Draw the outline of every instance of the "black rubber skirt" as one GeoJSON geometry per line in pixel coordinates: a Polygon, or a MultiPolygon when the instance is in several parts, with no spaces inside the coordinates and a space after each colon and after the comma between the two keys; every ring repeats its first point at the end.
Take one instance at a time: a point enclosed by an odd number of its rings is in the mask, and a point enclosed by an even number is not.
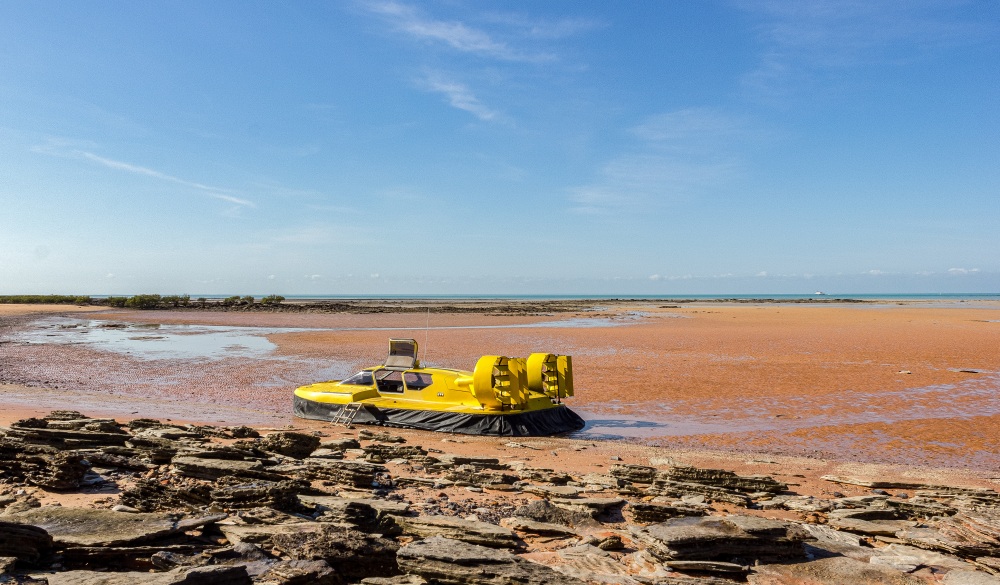
{"type": "MultiPolygon", "coordinates": [[[[519,437],[530,436],[548,436],[581,430],[586,424],[582,418],[564,405],[542,410],[518,413],[490,414],[483,415],[419,410],[378,408],[370,405],[364,405],[354,418],[354,423],[401,427],[464,434],[519,437]]],[[[296,417],[315,420],[332,420],[344,406],[340,405],[316,402],[293,396],[293,411],[296,417]]]]}

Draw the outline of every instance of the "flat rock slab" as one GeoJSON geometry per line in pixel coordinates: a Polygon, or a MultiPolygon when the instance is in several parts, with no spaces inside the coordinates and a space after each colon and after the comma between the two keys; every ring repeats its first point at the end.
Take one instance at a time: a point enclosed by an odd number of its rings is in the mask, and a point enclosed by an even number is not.
{"type": "Polygon", "coordinates": [[[830,475],[823,475],[821,479],[834,483],[872,488],[876,489],[919,489],[933,487],[926,484],[911,482],[891,481],[873,480],[849,477],[845,477],[830,475]]]}
{"type": "Polygon", "coordinates": [[[967,570],[955,570],[947,572],[941,581],[942,585],[1000,585],[1000,577],[983,572],[967,570]]]}
{"type": "Polygon", "coordinates": [[[398,515],[406,514],[410,508],[410,504],[402,501],[387,500],[370,498],[347,498],[332,496],[321,496],[300,494],[299,498],[302,503],[319,507],[320,509],[335,510],[341,509],[347,506],[351,503],[355,503],[369,506],[377,511],[381,514],[398,515]]]}
{"type": "Polygon", "coordinates": [[[265,471],[261,461],[208,459],[193,457],[176,456],[170,462],[177,471],[186,476],[200,479],[215,480],[225,476],[234,476],[244,478],[262,479],[273,481],[280,481],[286,478],[278,474],[265,471]]]}
{"type": "Polygon", "coordinates": [[[246,543],[259,545],[265,547],[273,546],[272,537],[279,534],[293,534],[318,532],[323,528],[323,523],[303,521],[284,524],[269,525],[265,524],[249,524],[243,525],[219,524],[218,528],[232,544],[246,543]]]}
{"type": "Polygon", "coordinates": [[[662,561],[679,560],[699,560],[730,561],[737,558],[743,561],[762,560],[769,562],[776,560],[802,558],[806,555],[803,542],[809,535],[805,530],[793,523],[748,516],[729,516],[725,517],[692,517],[676,518],[644,528],[631,528],[635,540],[645,545],[648,552],[662,561]]]}
{"type": "Polygon", "coordinates": [[[465,455],[445,454],[438,454],[434,456],[439,460],[439,464],[443,466],[448,466],[471,465],[478,469],[489,469],[500,470],[509,469],[508,465],[500,463],[498,458],[465,455]]]}
{"type": "Polygon", "coordinates": [[[92,547],[107,546],[122,546],[148,541],[193,529],[226,518],[226,513],[177,520],[177,515],[161,513],[127,513],[101,509],[76,509],[58,506],[49,506],[34,509],[5,517],[7,521],[39,527],[48,532],[56,545],[92,547]]]}
{"type": "Polygon", "coordinates": [[[656,475],[657,479],[670,482],[702,484],[725,489],[746,492],[760,492],[777,493],[787,490],[787,485],[768,476],[763,475],[741,476],[727,470],[699,468],[683,465],[674,465],[667,469],[658,471],[656,475]]]}
{"type": "Polygon", "coordinates": [[[893,537],[900,531],[914,527],[916,523],[912,521],[902,520],[883,520],[873,521],[854,518],[839,518],[831,516],[828,521],[829,526],[837,530],[850,532],[872,536],[886,536],[893,537]]]}
{"type": "Polygon", "coordinates": [[[435,537],[445,537],[452,540],[495,548],[512,548],[517,546],[518,540],[515,534],[510,530],[490,523],[466,520],[461,518],[444,516],[435,516],[413,517],[399,516],[394,519],[405,534],[422,538],[435,537]]]}
{"type": "Polygon", "coordinates": [[[580,536],[577,531],[567,526],[553,523],[541,522],[525,518],[513,517],[501,519],[501,526],[518,532],[548,536],[580,536]]]}
{"type": "Polygon", "coordinates": [[[702,516],[706,515],[706,511],[698,508],[687,506],[677,506],[647,502],[630,502],[628,508],[636,522],[641,523],[659,523],[674,517],[691,516],[702,516]]]}
{"type": "Polygon", "coordinates": [[[584,581],[560,573],[549,567],[525,560],[507,551],[498,550],[440,537],[432,537],[400,548],[397,554],[397,560],[402,571],[411,575],[417,575],[433,583],[448,585],[482,584],[487,585],[584,585],[584,581]]]}
{"type": "Polygon", "coordinates": [[[576,498],[583,489],[573,486],[556,486],[534,485],[527,485],[522,487],[522,491],[546,497],[569,498],[576,498]]]}
{"type": "Polygon", "coordinates": [[[877,585],[929,585],[924,579],[884,566],[875,565],[846,557],[832,557],[811,562],[781,565],[757,565],[748,577],[748,584],[753,585],[837,585],[854,584],[877,585]]]}
{"type": "Polygon", "coordinates": [[[177,570],[161,573],[137,572],[114,572],[72,571],[35,576],[47,578],[49,585],[243,585],[252,585],[252,580],[243,566],[234,567],[214,566],[182,570],[177,570]]]}
{"type": "Polygon", "coordinates": [[[619,498],[552,498],[550,500],[553,505],[571,511],[588,513],[595,516],[606,512],[611,509],[623,506],[627,502],[623,499],[619,498]]]}

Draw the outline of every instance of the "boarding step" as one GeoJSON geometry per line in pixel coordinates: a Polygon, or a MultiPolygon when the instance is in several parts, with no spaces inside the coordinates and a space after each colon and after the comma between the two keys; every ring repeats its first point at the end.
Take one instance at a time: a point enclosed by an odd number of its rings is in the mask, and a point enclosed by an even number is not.
{"type": "Polygon", "coordinates": [[[332,424],[337,425],[342,425],[346,427],[350,427],[358,413],[363,409],[362,403],[352,402],[340,409],[331,421],[332,424]]]}

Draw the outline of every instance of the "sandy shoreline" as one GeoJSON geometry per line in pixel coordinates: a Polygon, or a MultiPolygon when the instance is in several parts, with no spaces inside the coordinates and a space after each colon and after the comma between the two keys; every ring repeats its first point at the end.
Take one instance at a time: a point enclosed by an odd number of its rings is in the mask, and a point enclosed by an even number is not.
{"type": "Polygon", "coordinates": [[[419,313],[331,314],[97,310],[81,315],[76,308],[0,306],[0,404],[9,413],[71,408],[94,414],[123,417],[150,416],[197,422],[235,424],[245,420],[261,426],[303,425],[288,414],[289,390],[301,384],[342,375],[382,359],[388,336],[413,336],[428,363],[469,368],[482,353],[521,355],[540,350],[573,355],[578,393],[571,405],[592,422],[582,439],[623,439],[690,451],[752,453],[946,469],[986,478],[1000,461],[1000,407],[996,399],[1000,358],[1000,303],[978,302],[973,306],[927,302],[892,304],[755,304],[699,303],[665,306],[658,302],[628,301],[545,315],[502,316],[490,313],[419,313]],[[212,326],[228,331],[251,327],[274,348],[264,356],[202,359],[141,355],[142,340],[133,342],[134,354],[89,344],[79,329],[60,330],[52,319],[79,318],[161,327],[132,336],[150,339],[172,335],[169,326],[212,326]],[[47,344],[44,335],[82,335],[47,344]],[[23,335],[41,324],[46,328],[28,342],[23,335]]]}

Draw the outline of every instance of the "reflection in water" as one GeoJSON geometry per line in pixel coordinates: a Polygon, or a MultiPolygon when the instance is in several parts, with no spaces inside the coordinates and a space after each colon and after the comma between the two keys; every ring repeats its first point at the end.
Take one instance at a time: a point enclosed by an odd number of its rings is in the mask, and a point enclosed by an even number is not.
{"type": "Polygon", "coordinates": [[[98,350],[129,354],[140,359],[201,359],[216,360],[226,358],[260,358],[272,353],[276,346],[267,339],[265,335],[285,331],[268,328],[228,327],[197,325],[158,325],[117,323],[95,320],[75,324],[57,323],[22,333],[21,339],[33,343],[60,344],[86,344],[98,350]]]}
{"type": "Polygon", "coordinates": [[[295,328],[222,326],[175,324],[142,324],[63,318],[44,319],[38,322],[38,328],[21,332],[19,339],[31,343],[62,344],[88,344],[99,350],[125,353],[140,359],[189,359],[266,358],[277,348],[266,336],[277,334],[322,331],[410,331],[464,329],[561,328],[578,328],[613,327],[635,323],[639,317],[627,316],[623,318],[579,318],[524,324],[415,328],[376,327],[370,328],[295,328]]]}

